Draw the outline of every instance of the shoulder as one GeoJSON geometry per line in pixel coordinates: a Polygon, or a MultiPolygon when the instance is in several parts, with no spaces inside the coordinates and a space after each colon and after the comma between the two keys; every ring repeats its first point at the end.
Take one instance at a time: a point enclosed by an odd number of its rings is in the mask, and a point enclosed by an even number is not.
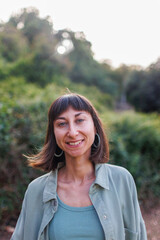
{"type": "Polygon", "coordinates": [[[118,176],[125,177],[131,177],[131,173],[125,168],[120,166],[110,164],[106,164],[109,172],[115,176],[120,177],[118,176]]]}
{"type": "Polygon", "coordinates": [[[101,168],[105,171],[111,174],[120,175],[125,175],[123,176],[129,175],[129,176],[131,175],[129,171],[125,168],[120,166],[107,163],[100,163],[102,164],[97,164],[97,168],[101,168]]]}
{"type": "Polygon", "coordinates": [[[45,184],[47,180],[49,175],[50,175],[50,173],[46,173],[48,174],[45,174],[33,180],[28,186],[29,190],[30,189],[37,187],[43,187],[45,184]]]}
{"type": "Polygon", "coordinates": [[[27,197],[28,198],[33,197],[31,198],[35,197],[39,197],[43,195],[43,192],[47,183],[48,179],[51,174],[52,173],[48,173],[46,174],[45,174],[35,179],[29,184],[25,194],[27,197]]]}
{"type": "Polygon", "coordinates": [[[106,163],[107,164],[100,164],[103,169],[104,174],[107,175],[111,182],[112,181],[116,183],[114,184],[118,184],[119,185],[120,183],[125,184],[123,183],[130,184],[134,184],[134,180],[131,174],[126,168],[119,166],[106,163]]]}
{"type": "Polygon", "coordinates": [[[125,193],[126,195],[128,191],[129,192],[136,193],[136,187],[134,179],[130,172],[126,169],[126,168],[110,164],[108,164],[108,169],[111,181],[113,182],[117,189],[118,186],[118,191],[122,191],[123,192],[122,190],[126,191],[125,193]]]}

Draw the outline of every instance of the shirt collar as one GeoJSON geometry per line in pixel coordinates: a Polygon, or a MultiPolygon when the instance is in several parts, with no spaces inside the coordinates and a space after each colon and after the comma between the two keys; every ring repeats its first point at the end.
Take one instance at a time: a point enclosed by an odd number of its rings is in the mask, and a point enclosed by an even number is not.
{"type": "Polygon", "coordinates": [[[107,164],[103,163],[101,164],[96,164],[95,166],[95,170],[96,178],[94,184],[97,184],[101,186],[101,187],[109,190],[109,174],[107,164]]]}
{"type": "MultiPolygon", "coordinates": [[[[57,183],[57,179],[59,167],[60,168],[64,166],[64,163],[62,162],[60,163],[59,163],[57,168],[55,171],[51,171],[48,176],[48,178],[44,189],[43,196],[43,202],[45,203],[53,199],[56,199],[57,183]]],[[[105,163],[101,164],[96,164],[95,166],[95,170],[96,178],[94,184],[94,185],[97,184],[101,186],[101,187],[109,190],[109,182],[108,171],[107,164],[103,164],[105,163]]]]}
{"type": "Polygon", "coordinates": [[[43,195],[43,202],[45,203],[53,199],[56,199],[57,183],[58,169],[65,165],[64,164],[63,162],[60,162],[55,170],[56,171],[51,171],[49,174],[44,190],[43,195]]]}

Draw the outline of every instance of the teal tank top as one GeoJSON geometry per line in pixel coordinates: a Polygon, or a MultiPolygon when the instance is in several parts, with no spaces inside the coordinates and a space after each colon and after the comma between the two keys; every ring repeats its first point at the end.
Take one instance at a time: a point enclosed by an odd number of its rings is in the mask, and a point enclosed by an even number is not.
{"type": "Polygon", "coordinates": [[[65,204],[57,197],[58,199],[58,209],[54,216],[49,225],[49,240],[103,240],[105,239],[104,234],[100,221],[93,205],[85,207],[72,207],[65,204]]]}

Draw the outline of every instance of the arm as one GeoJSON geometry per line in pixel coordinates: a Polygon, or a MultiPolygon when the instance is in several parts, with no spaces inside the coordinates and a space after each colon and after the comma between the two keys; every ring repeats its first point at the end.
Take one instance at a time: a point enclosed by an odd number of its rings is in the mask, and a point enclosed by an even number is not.
{"type": "Polygon", "coordinates": [[[129,174],[127,177],[127,182],[126,180],[128,190],[126,193],[126,197],[124,207],[124,224],[126,228],[126,235],[128,235],[133,232],[132,231],[137,234],[137,240],[147,240],[147,235],[144,221],[142,217],[141,211],[139,205],[137,194],[136,186],[132,176],[129,174]]]}
{"type": "Polygon", "coordinates": [[[132,191],[133,201],[135,211],[135,215],[137,220],[136,219],[137,223],[138,237],[138,240],[147,240],[147,236],[145,224],[142,216],[138,200],[136,187],[134,181],[133,182],[132,187],[133,187],[132,191]]]}
{"type": "Polygon", "coordinates": [[[25,224],[26,208],[26,204],[27,192],[26,192],[23,202],[21,212],[16,225],[14,232],[11,238],[11,240],[23,240],[24,238],[24,228],[25,224]]]}

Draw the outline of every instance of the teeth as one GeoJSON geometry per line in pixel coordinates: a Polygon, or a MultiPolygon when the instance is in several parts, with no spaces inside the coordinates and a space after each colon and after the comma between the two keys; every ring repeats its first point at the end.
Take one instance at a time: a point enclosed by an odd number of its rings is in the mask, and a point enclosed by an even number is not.
{"type": "Polygon", "coordinates": [[[73,146],[74,145],[79,145],[77,144],[81,143],[81,141],[77,141],[77,142],[72,143],[74,142],[69,142],[68,144],[73,146]]]}

